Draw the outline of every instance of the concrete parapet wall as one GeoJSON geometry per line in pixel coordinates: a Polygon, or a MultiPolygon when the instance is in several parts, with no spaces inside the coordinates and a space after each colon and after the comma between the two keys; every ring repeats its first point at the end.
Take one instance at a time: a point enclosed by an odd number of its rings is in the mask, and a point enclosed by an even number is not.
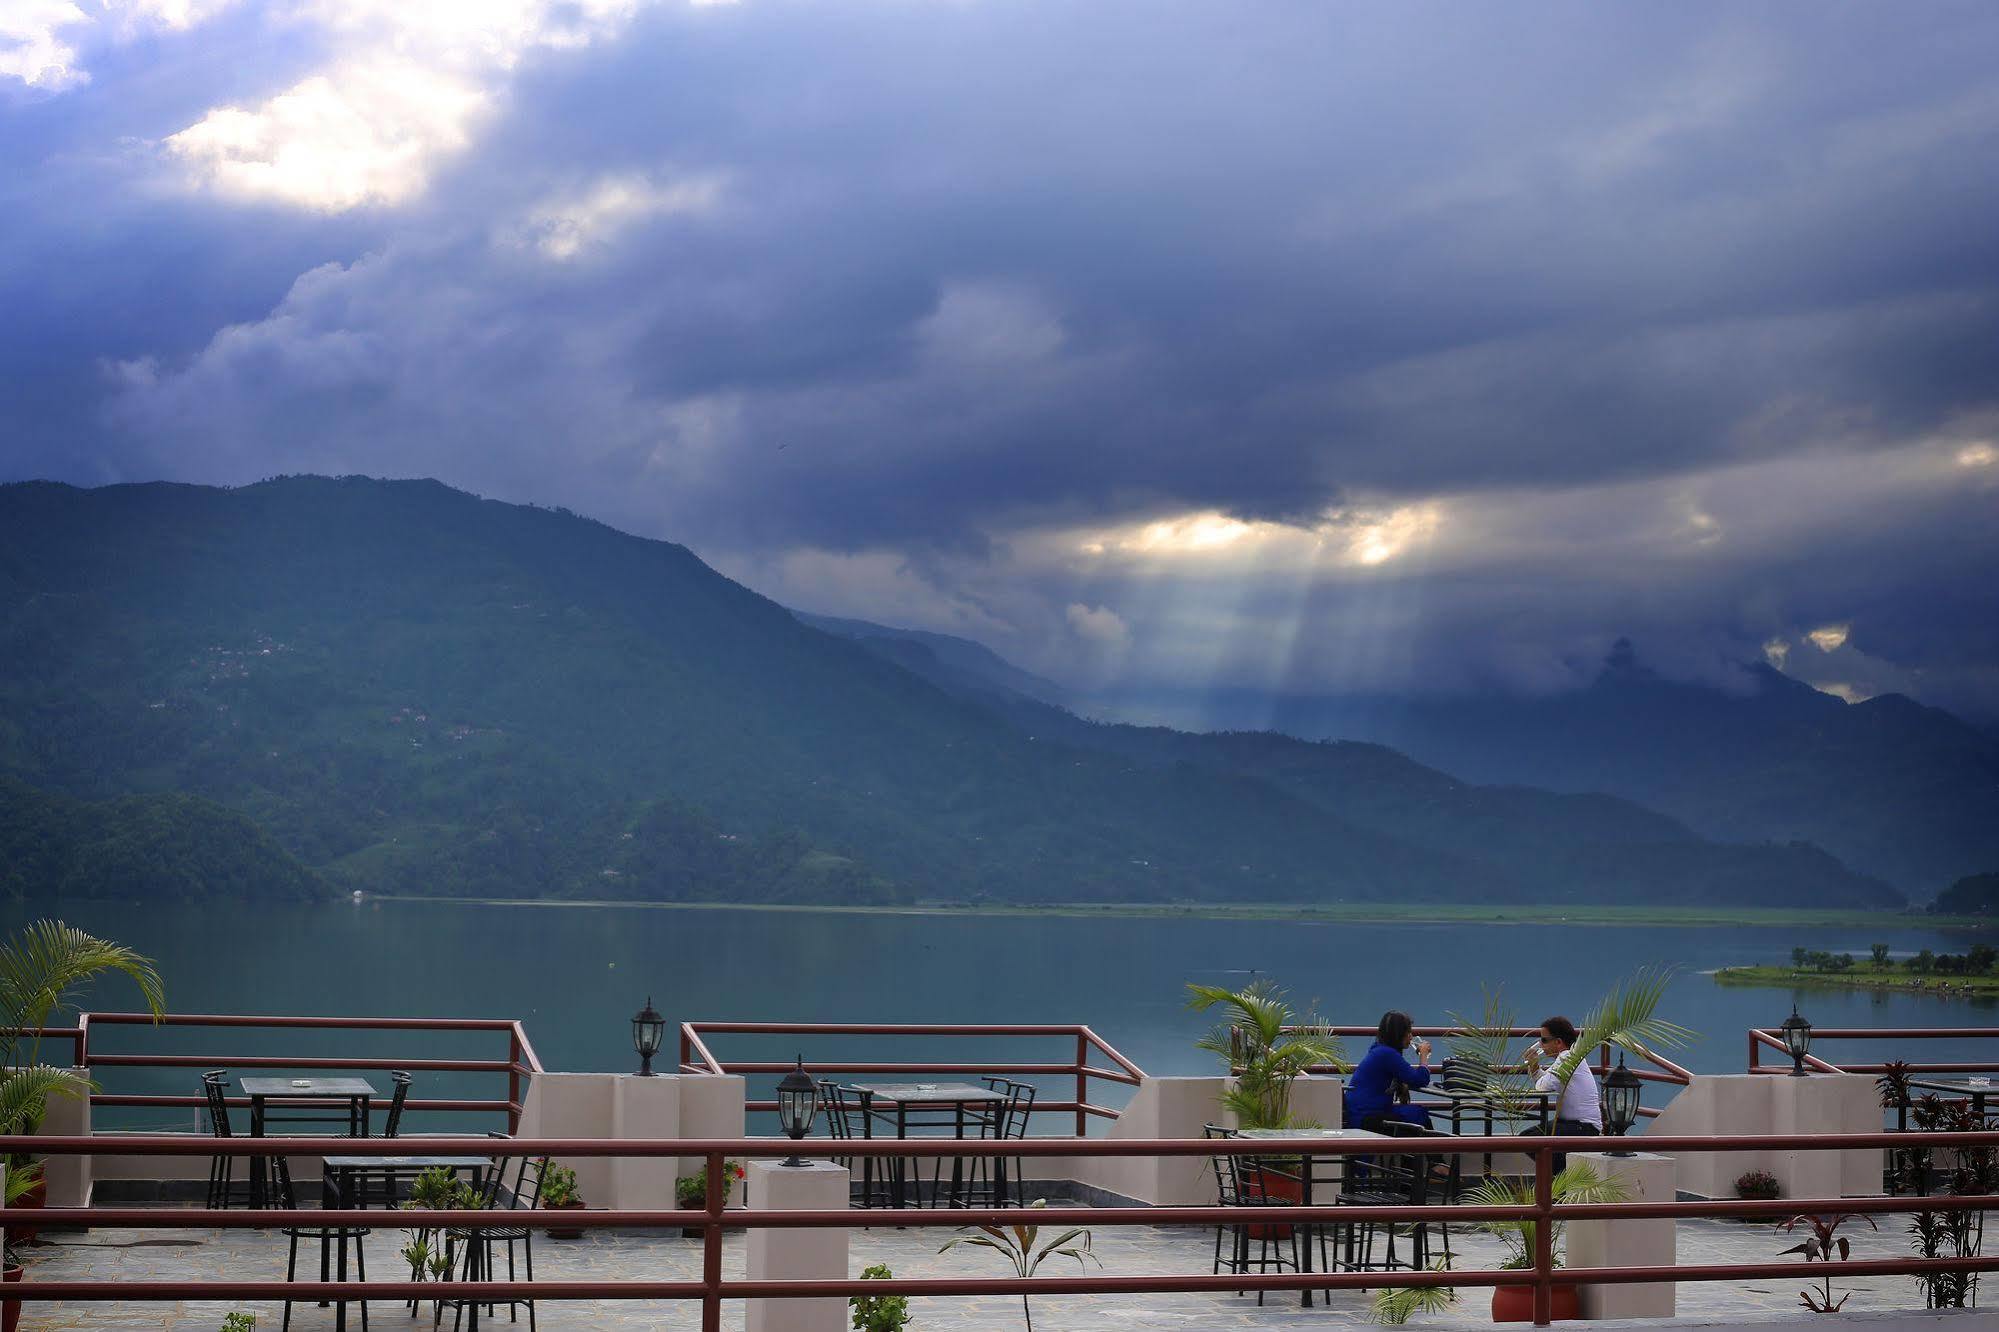
{"type": "MultiPolygon", "coordinates": [[[[733,1075],[663,1075],[644,1079],[632,1074],[542,1073],[534,1076],[523,1103],[519,1136],[530,1138],[739,1138],[745,1135],[746,1117],[744,1079],[733,1075]]],[[[580,1195],[591,1205],[624,1210],[670,1209],[675,1206],[674,1178],[703,1168],[699,1158],[582,1158],[562,1163],[576,1170],[580,1195]]]]}
{"type": "MultiPolygon", "coordinates": [[[[1700,1076],[1674,1096],[1647,1130],[1655,1134],[1755,1136],[1792,1134],[1880,1132],[1882,1124],[1879,1096],[1871,1077],[1848,1074],[1813,1074],[1803,1077],[1745,1074],[1700,1076]]],[[[1883,1152],[1877,1149],[1840,1152],[1802,1150],[1680,1154],[1678,1190],[1702,1198],[1733,1198],[1735,1180],[1746,1171],[1762,1168],[1777,1178],[1784,1197],[1871,1196],[1882,1192],[1883,1152]]]]}

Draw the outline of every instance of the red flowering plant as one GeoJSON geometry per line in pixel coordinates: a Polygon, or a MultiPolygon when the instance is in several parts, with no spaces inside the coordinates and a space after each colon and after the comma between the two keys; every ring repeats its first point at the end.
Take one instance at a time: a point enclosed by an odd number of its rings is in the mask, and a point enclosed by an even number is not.
{"type": "MultiPolygon", "coordinates": [[[[696,1174],[680,1176],[676,1179],[675,1193],[677,1202],[682,1208],[699,1207],[705,1208],[707,1204],[707,1176],[705,1170],[696,1174]]],[[[741,1162],[733,1160],[724,1160],[721,1171],[724,1193],[723,1204],[727,1204],[729,1191],[733,1189],[735,1182],[745,1178],[746,1172],[741,1162]]]]}

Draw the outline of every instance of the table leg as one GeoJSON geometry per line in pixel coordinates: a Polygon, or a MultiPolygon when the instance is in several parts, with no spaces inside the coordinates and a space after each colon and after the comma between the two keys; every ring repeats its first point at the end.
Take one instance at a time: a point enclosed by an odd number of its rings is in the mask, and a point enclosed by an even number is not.
{"type": "MultiPolygon", "coordinates": [[[[1312,1269],[1312,1236],[1309,1226],[1302,1224],[1292,1227],[1298,1244],[1298,1268],[1301,1274],[1309,1273],[1312,1269]]],[[[1303,1205],[1311,1205],[1313,1159],[1301,1156],[1298,1160],[1300,1176],[1300,1198],[1303,1205]]],[[[1310,1288],[1300,1291],[1300,1308],[1310,1308],[1314,1304],[1310,1288]]]]}
{"type": "MultiPolygon", "coordinates": [[[[249,1157],[249,1176],[250,1206],[254,1209],[262,1209],[266,1204],[266,1162],[262,1156],[249,1157]]],[[[262,1097],[251,1097],[250,1136],[261,1138],[264,1134],[264,1103],[262,1097]]]]}
{"type": "MultiPolygon", "coordinates": [[[[952,1205],[961,1205],[966,1201],[963,1194],[964,1160],[963,1155],[953,1155],[951,1198],[952,1205]]],[[[965,1118],[966,1104],[960,1100],[954,1107],[954,1132],[956,1140],[962,1143],[965,1138],[965,1118]]]]}

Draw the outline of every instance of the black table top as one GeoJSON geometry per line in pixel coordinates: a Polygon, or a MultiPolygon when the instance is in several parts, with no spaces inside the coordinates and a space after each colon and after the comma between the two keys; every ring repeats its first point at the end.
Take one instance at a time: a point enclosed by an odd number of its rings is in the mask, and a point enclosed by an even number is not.
{"type": "Polygon", "coordinates": [[[291,1079],[268,1077],[243,1077],[238,1081],[247,1096],[266,1099],[289,1098],[305,1099],[374,1097],[380,1094],[372,1084],[362,1078],[313,1078],[291,1079]]]}
{"type": "Polygon", "coordinates": [[[1969,1095],[1999,1094],[1999,1082],[1992,1081],[1976,1082],[1970,1077],[1956,1078],[1937,1078],[1911,1079],[1908,1085],[1915,1088],[1969,1095]]]}
{"type": "Polygon", "coordinates": [[[974,1102],[1002,1102],[1008,1099],[1006,1094],[987,1087],[963,1083],[909,1083],[905,1084],[856,1084],[857,1089],[869,1093],[876,1102],[906,1105],[929,1104],[958,1104],[974,1102]]]}

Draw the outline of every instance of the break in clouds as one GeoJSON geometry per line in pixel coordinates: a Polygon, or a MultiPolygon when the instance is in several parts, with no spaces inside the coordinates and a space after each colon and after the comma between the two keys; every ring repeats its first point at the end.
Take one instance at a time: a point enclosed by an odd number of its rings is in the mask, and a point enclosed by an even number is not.
{"type": "Polygon", "coordinates": [[[1759,658],[1851,698],[1896,689],[1989,720],[1999,706],[1999,90],[1999,13],[1986,4],[1817,9],[981,3],[454,0],[450,3],[33,0],[0,8],[0,472],[9,477],[235,483],[292,471],[432,476],[497,498],[565,505],[642,534],[669,537],[789,605],[975,635],[1026,665],[1090,688],[1231,686],[1308,692],[1558,688],[1584,678],[1620,634],[1664,670],[1712,679],[1759,658]]]}

